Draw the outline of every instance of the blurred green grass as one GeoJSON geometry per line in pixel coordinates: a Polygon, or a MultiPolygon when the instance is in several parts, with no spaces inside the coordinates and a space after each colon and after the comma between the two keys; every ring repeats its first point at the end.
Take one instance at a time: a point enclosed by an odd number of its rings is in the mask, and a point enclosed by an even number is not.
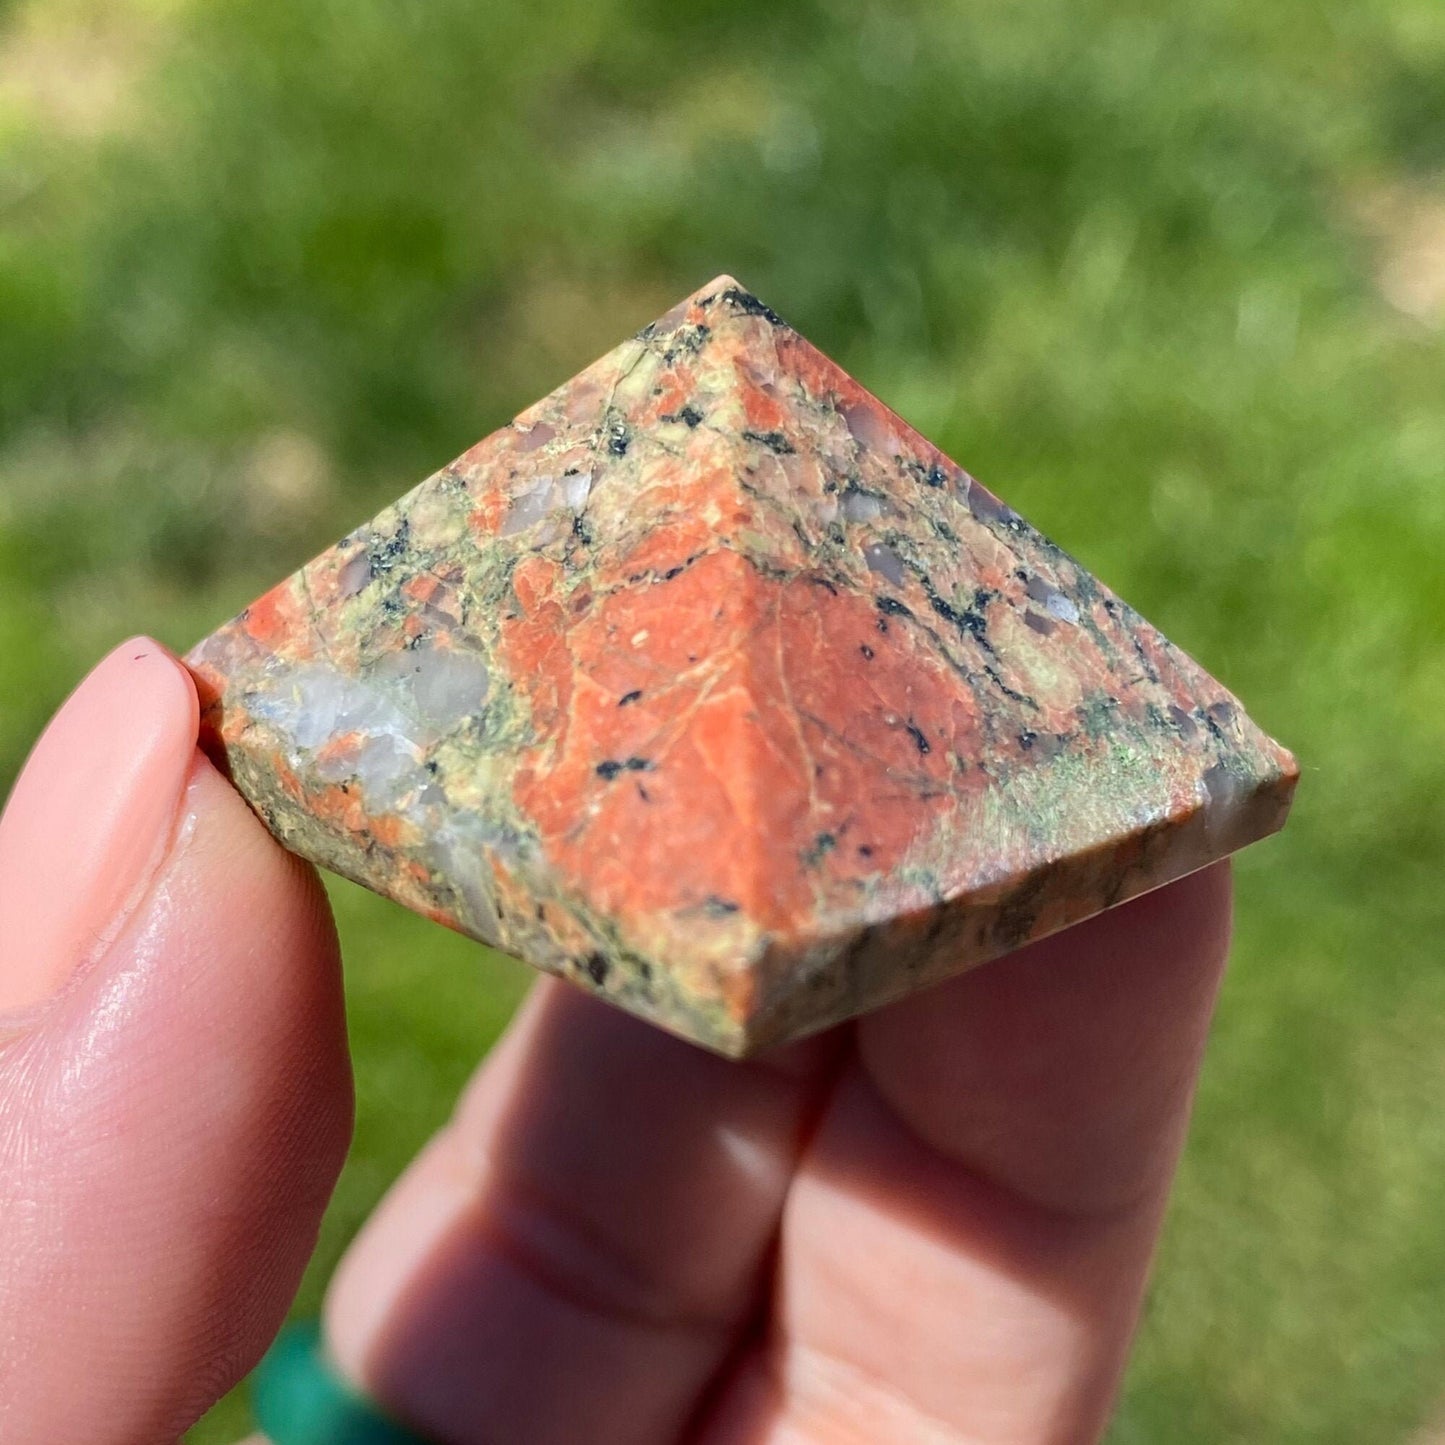
{"type": "MultiPolygon", "coordinates": [[[[1035,4],[600,0],[428,0],[0,0],[0,784],[68,687],[109,642],[144,629],[181,648],[374,509],[714,273],[730,269],[1215,670],[1302,759],[1305,778],[1290,831],[1241,860],[1239,938],[1145,1324],[1113,1442],[1404,1442],[1436,1406],[1445,1371],[1445,970],[1439,966],[1445,785],[1445,13],[1435,0],[1203,0],[1167,11],[1135,0],[1038,0],[1035,4]]],[[[300,1304],[310,1309],[346,1238],[447,1105],[525,985],[519,970],[347,886],[338,887],[361,1096],[358,1140],[300,1304]]],[[[192,1435],[208,1445],[242,1433],[245,1403],[229,1400],[192,1435]]]]}

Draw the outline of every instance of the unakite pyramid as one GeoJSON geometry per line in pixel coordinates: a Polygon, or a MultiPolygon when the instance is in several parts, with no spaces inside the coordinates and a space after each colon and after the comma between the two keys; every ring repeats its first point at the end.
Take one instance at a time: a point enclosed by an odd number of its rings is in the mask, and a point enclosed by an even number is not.
{"type": "Polygon", "coordinates": [[[235,783],[280,840],[301,855],[710,1048],[735,1056],[823,1027],[945,978],[1213,861],[1282,826],[1298,770],[1222,687],[1084,569],[936,449],[733,280],[722,276],[493,434],[249,607],[191,653],[211,736],[235,783]]]}

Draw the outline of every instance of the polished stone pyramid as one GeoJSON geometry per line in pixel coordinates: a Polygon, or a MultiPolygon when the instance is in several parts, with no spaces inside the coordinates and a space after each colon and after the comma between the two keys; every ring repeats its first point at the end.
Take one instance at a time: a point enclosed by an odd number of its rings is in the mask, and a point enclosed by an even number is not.
{"type": "Polygon", "coordinates": [[[730,278],[722,276],[480,443],[245,610],[191,653],[212,746],[261,818],[295,852],[715,1050],[738,1056],[883,1004],[1202,866],[1282,826],[1298,770],[1220,685],[1061,550],[959,468],[730,278]]]}

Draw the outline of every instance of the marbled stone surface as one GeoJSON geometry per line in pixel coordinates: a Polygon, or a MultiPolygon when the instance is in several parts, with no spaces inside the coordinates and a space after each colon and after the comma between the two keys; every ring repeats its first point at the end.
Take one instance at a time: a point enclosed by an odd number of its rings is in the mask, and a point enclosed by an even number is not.
{"type": "Polygon", "coordinates": [[[1282,826],[1298,771],[1291,756],[1254,726],[1228,692],[1080,566],[921,437],[729,277],[721,277],[482,442],[262,598],[192,652],[211,738],[239,788],[286,846],[444,923],[509,951],[708,1047],[736,1056],[837,1021],[948,976],[1221,857],[1282,826]]]}

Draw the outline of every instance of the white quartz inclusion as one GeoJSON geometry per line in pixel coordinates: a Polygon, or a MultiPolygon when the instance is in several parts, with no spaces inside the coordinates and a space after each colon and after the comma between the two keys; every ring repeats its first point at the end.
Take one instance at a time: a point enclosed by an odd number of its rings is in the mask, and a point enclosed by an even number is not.
{"type": "Polygon", "coordinates": [[[393,807],[412,781],[426,750],[483,709],[491,680],[482,658],[467,650],[424,643],[386,655],[358,677],[349,676],[320,661],[296,670],[280,689],[253,699],[253,710],[287,739],[294,765],[308,760],[318,776],[329,783],[353,779],[361,786],[368,805],[378,810],[393,807]],[[328,752],[327,745],[346,736],[359,739],[355,746],[328,752]]]}
{"type": "Polygon", "coordinates": [[[465,649],[423,643],[385,656],[371,669],[369,682],[389,688],[405,712],[422,727],[426,735],[417,741],[430,741],[453,730],[458,724],[479,711],[486,698],[490,682],[488,668],[479,656],[465,649]]]}
{"type": "Polygon", "coordinates": [[[479,814],[452,806],[443,787],[422,768],[434,745],[484,708],[491,679],[482,658],[468,650],[427,641],[383,656],[357,676],[344,674],[321,660],[288,675],[274,691],[251,698],[252,712],[267,721],[286,741],[293,766],[305,768],[322,781],[356,786],[369,813],[397,813],[422,829],[429,864],[438,878],[446,880],[458,915],[467,930],[494,943],[500,941],[498,915],[491,895],[489,854],[498,854],[514,862],[520,857],[519,841],[479,814]],[[331,749],[328,745],[346,737],[350,745],[331,749]]]}
{"type": "Polygon", "coordinates": [[[842,505],[843,514],[847,520],[854,522],[863,522],[875,520],[884,513],[884,504],[881,499],[868,493],[851,489],[844,494],[842,505]]]}
{"type": "MultiPolygon", "coordinates": [[[[578,515],[586,506],[592,485],[592,472],[580,471],[556,476],[542,476],[533,481],[513,498],[499,533],[504,537],[519,535],[564,509],[578,515]]],[[[554,526],[548,528],[548,536],[539,540],[548,540],[560,530],[554,526]]]]}
{"type": "Polygon", "coordinates": [[[1046,610],[1056,618],[1071,623],[1078,623],[1080,614],[1078,608],[1072,599],[1062,592],[1051,592],[1045,603],[1046,610]]]}

